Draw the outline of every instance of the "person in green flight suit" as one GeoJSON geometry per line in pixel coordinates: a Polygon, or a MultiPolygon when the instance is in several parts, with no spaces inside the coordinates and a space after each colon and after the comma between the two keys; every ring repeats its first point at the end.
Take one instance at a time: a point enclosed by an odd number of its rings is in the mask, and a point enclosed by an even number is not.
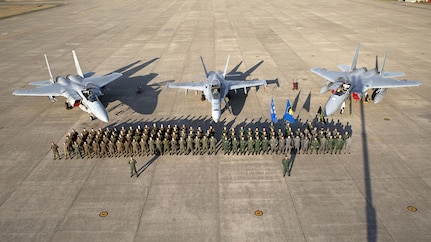
{"type": "Polygon", "coordinates": [[[282,162],[283,170],[283,176],[284,178],[287,172],[288,176],[290,176],[291,168],[290,166],[292,161],[292,158],[289,158],[288,155],[285,155],[284,159],[283,157],[281,164],[282,162]]]}

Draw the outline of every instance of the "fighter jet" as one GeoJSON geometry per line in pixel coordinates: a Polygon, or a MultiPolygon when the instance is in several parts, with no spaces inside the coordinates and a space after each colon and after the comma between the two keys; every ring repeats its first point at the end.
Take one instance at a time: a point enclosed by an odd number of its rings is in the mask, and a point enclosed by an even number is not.
{"type": "Polygon", "coordinates": [[[77,57],[75,51],[72,51],[73,56],[76,69],[77,75],[70,74],[65,77],[58,76],[54,81],[47,56],[44,55],[50,77],[50,80],[32,82],[28,84],[38,86],[34,89],[18,90],[14,91],[12,95],[21,96],[47,96],[52,101],[56,101],[56,96],[62,96],[66,98],[65,105],[68,110],[77,107],[90,114],[90,119],[93,120],[96,118],[104,122],[109,122],[108,113],[98,97],[104,94],[100,91],[108,84],[122,76],[122,73],[113,73],[103,76],[96,76],[92,77],[93,72],[83,74],[77,57]]]}
{"type": "Polygon", "coordinates": [[[228,55],[226,64],[223,72],[219,71],[212,71],[208,72],[203,60],[202,56],[200,57],[207,80],[200,82],[176,83],[168,83],[166,88],[172,88],[189,89],[198,91],[202,91],[202,100],[206,99],[211,103],[212,117],[213,121],[216,123],[220,120],[221,112],[221,103],[223,99],[227,105],[226,97],[229,91],[243,88],[246,95],[248,87],[260,86],[262,85],[267,86],[266,80],[255,80],[251,81],[245,80],[226,80],[230,76],[226,75],[229,61],[231,55],[228,55]]]}
{"type": "Polygon", "coordinates": [[[360,100],[365,94],[366,96],[369,89],[374,89],[371,98],[374,103],[378,103],[382,101],[388,88],[420,86],[422,84],[418,81],[402,80],[397,80],[392,78],[404,76],[406,75],[402,72],[388,72],[384,71],[384,67],[387,54],[387,48],[386,50],[383,61],[381,70],[379,70],[378,63],[378,58],[376,55],[376,64],[375,69],[369,70],[366,67],[356,68],[360,45],[358,43],[356,50],[351,66],[339,65],[337,66],[344,72],[330,71],[323,68],[311,68],[312,72],[326,79],[326,81],[320,91],[321,94],[325,93],[331,90],[332,94],[326,104],[324,110],[325,117],[326,116],[330,115],[340,108],[340,107],[350,95],[356,100],[360,100]]]}

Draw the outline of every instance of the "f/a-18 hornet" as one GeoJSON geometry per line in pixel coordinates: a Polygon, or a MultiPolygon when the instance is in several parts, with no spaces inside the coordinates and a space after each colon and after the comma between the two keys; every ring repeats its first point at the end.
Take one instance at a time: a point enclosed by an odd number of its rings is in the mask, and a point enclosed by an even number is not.
{"type": "Polygon", "coordinates": [[[245,80],[229,80],[225,79],[230,76],[225,74],[227,71],[230,55],[228,55],[227,61],[223,72],[219,71],[212,71],[208,72],[204,63],[202,56],[200,57],[207,80],[200,82],[176,83],[168,83],[166,88],[172,88],[189,89],[198,91],[202,91],[202,100],[207,99],[211,104],[212,115],[212,119],[217,123],[220,119],[221,113],[221,103],[223,99],[228,106],[228,104],[225,98],[230,90],[234,90],[243,88],[246,95],[248,87],[260,86],[262,85],[267,86],[266,80],[255,80],[251,81],[245,80]]]}
{"type": "Polygon", "coordinates": [[[344,72],[330,71],[323,68],[312,68],[311,71],[316,74],[326,79],[326,81],[320,91],[321,94],[325,93],[330,90],[333,92],[326,104],[324,110],[325,117],[333,113],[341,106],[350,95],[356,100],[360,100],[366,94],[369,89],[374,89],[371,98],[374,103],[378,103],[382,101],[388,88],[420,86],[422,84],[418,81],[400,80],[392,79],[392,78],[404,76],[406,75],[402,72],[388,72],[384,71],[384,67],[386,59],[387,49],[382,64],[382,68],[379,72],[378,59],[376,56],[376,68],[368,71],[366,67],[356,68],[360,45],[358,43],[356,50],[351,66],[341,65],[337,65],[344,72]]]}
{"type": "Polygon", "coordinates": [[[28,84],[38,86],[34,89],[18,90],[14,91],[12,95],[21,96],[47,96],[52,101],[56,101],[55,96],[62,96],[66,98],[65,104],[67,110],[77,107],[90,114],[91,120],[98,119],[104,122],[109,122],[108,113],[98,97],[104,94],[100,91],[108,84],[122,76],[122,73],[113,73],[103,76],[92,76],[94,72],[83,74],[75,52],[76,51],[72,51],[73,56],[76,69],[77,75],[70,74],[65,77],[58,76],[54,81],[46,54],[45,56],[44,54],[50,77],[50,80],[32,82],[28,84]]]}

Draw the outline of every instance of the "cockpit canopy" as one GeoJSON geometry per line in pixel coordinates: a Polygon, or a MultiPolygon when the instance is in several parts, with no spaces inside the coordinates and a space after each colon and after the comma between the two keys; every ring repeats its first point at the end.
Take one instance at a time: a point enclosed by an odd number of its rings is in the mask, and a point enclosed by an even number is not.
{"type": "Polygon", "coordinates": [[[211,89],[212,95],[212,99],[216,99],[214,100],[220,99],[220,94],[221,84],[219,80],[217,79],[213,79],[211,82],[211,89]]]}
{"type": "Polygon", "coordinates": [[[97,95],[93,94],[90,94],[88,97],[88,101],[93,102],[98,101],[98,99],[97,95]]]}

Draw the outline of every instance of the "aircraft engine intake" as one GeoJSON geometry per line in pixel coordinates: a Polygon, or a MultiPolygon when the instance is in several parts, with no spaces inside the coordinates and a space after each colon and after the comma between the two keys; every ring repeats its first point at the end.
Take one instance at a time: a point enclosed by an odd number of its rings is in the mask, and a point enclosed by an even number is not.
{"type": "Polygon", "coordinates": [[[82,78],[81,78],[78,76],[72,75],[70,74],[65,77],[75,83],[80,84],[82,83],[82,78]]]}
{"type": "Polygon", "coordinates": [[[331,84],[332,83],[328,80],[326,80],[322,87],[320,91],[320,95],[321,94],[325,93],[329,91],[329,87],[331,84]]]}
{"type": "Polygon", "coordinates": [[[374,90],[371,97],[373,102],[376,104],[382,101],[386,93],[387,89],[385,88],[379,88],[374,90]]]}

